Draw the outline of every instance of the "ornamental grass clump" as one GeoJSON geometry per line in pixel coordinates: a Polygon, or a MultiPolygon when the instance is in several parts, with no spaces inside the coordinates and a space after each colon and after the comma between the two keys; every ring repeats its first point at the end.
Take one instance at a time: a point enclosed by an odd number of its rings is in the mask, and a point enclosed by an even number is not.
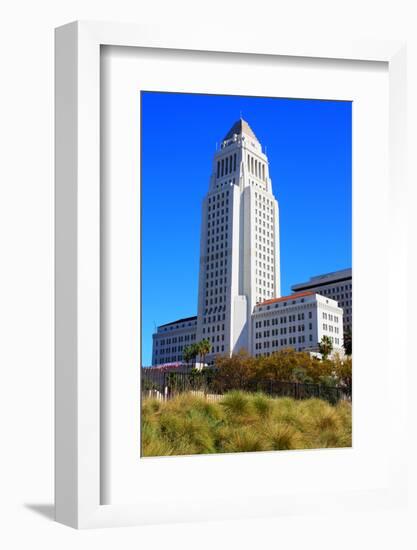
{"type": "Polygon", "coordinates": [[[252,403],[255,411],[257,415],[263,419],[270,417],[272,413],[274,407],[274,403],[273,399],[269,398],[265,395],[260,393],[254,395],[252,399],[252,403]]]}
{"type": "Polygon", "coordinates": [[[253,413],[253,409],[251,400],[250,395],[241,391],[231,391],[226,394],[220,402],[221,407],[222,406],[229,418],[233,419],[237,419],[244,416],[249,416],[253,413]]]}
{"type": "Polygon", "coordinates": [[[292,425],[281,422],[272,422],[270,421],[264,426],[263,435],[265,446],[268,450],[287,450],[305,448],[302,433],[292,426],[292,425]]]}
{"type": "Polygon", "coordinates": [[[219,401],[211,402],[202,395],[190,393],[179,395],[167,401],[162,401],[150,398],[142,400],[142,456],[157,456],[244,452],[347,447],[351,446],[352,432],[352,408],[350,403],[342,401],[334,406],[320,399],[296,400],[289,398],[273,398],[263,394],[253,394],[241,391],[231,391],[223,396],[219,401]]]}

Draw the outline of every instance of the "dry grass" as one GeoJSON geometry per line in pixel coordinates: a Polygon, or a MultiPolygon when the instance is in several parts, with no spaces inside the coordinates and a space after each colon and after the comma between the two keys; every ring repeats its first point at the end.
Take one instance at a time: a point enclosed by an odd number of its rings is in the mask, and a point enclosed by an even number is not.
{"type": "Polygon", "coordinates": [[[208,402],[204,397],[190,394],[184,394],[165,402],[152,399],[144,399],[142,406],[142,456],[184,455],[231,452],[241,452],[339,447],[350,447],[352,434],[351,421],[352,411],[350,403],[341,402],[334,406],[316,398],[298,402],[291,398],[271,398],[261,394],[251,394],[233,390],[216,402],[208,402]]]}

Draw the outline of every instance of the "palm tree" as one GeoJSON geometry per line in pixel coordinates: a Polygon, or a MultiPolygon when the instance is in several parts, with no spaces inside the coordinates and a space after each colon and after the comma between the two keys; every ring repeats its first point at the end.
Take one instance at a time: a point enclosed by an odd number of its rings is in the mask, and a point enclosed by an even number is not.
{"type": "Polygon", "coordinates": [[[195,364],[196,357],[199,355],[199,347],[197,343],[194,343],[189,346],[190,350],[191,359],[194,361],[194,366],[195,364]]]}
{"type": "Polygon", "coordinates": [[[211,344],[209,340],[207,339],[203,339],[203,340],[199,342],[198,347],[199,345],[199,352],[201,357],[201,361],[203,364],[203,368],[205,363],[205,358],[208,353],[210,353],[211,348],[211,344]]]}
{"type": "Polygon", "coordinates": [[[318,345],[319,346],[319,350],[322,355],[325,361],[330,354],[333,348],[333,344],[332,341],[329,336],[323,336],[321,340],[318,345]]]}
{"type": "Polygon", "coordinates": [[[192,355],[192,350],[190,345],[188,345],[184,347],[183,352],[183,357],[188,367],[193,356],[192,355]]]}

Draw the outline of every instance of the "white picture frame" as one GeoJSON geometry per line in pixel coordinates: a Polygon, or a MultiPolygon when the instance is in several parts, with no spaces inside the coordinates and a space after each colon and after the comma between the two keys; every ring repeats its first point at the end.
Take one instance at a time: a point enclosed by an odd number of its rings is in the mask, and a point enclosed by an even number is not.
{"type": "MultiPolygon", "coordinates": [[[[161,521],[161,517],[151,505],[147,511],[135,504],[101,504],[101,443],[100,326],[100,268],[100,49],[102,45],[250,54],[343,60],[381,61],[389,64],[389,127],[390,183],[393,194],[397,199],[392,224],[393,238],[400,239],[405,231],[404,201],[400,195],[405,186],[404,166],[405,136],[405,44],[397,41],[321,41],[289,42],[260,32],[244,33],[213,33],[212,29],[196,28],[184,34],[169,28],[152,28],[126,24],[75,22],[57,29],[56,34],[56,454],[56,520],[76,528],[137,524],[161,521]]],[[[340,495],[339,504],[356,506],[358,502],[371,506],[379,501],[389,505],[404,498],[406,481],[403,473],[404,451],[399,435],[397,451],[390,459],[392,472],[384,492],[372,490],[355,495],[340,495]]],[[[324,507],[335,503],[335,498],[324,495],[320,503],[314,495],[288,495],[286,501],[271,507],[271,513],[306,510],[309,506],[324,507]]],[[[246,512],[237,506],[234,513],[230,514],[230,502],[223,502],[219,493],[219,500],[213,504],[213,515],[206,511],[188,518],[237,517],[246,512]]],[[[399,352],[398,381],[398,404],[405,391],[405,353],[399,352]]],[[[172,521],[186,518],[176,511],[175,503],[167,500],[165,518],[172,521]]],[[[404,276],[404,257],[397,256],[397,269],[404,276]]],[[[404,420],[405,410],[401,406],[396,413],[396,422],[404,420]]]]}

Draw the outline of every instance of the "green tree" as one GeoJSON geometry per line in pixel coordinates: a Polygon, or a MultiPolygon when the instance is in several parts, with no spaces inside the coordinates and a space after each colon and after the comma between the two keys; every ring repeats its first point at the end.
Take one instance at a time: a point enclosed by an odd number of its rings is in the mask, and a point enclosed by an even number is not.
{"type": "Polygon", "coordinates": [[[352,360],[351,356],[347,356],[343,358],[336,357],[335,364],[335,373],[338,380],[338,384],[351,388],[352,384],[352,360]]]}
{"type": "Polygon", "coordinates": [[[352,333],[350,328],[348,328],[344,334],[344,347],[346,355],[351,356],[352,354],[352,333]]]}
{"type": "Polygon", "coordinates": [[[240,350],[237,354],[233,354],[231,357],[223,356],[217,356],[215,360],[216,371],[215,378],[215,387],[222,391],[226,391],[234,389],[247,389],[248,386],[254,374],[254,365],[256,361],[254,358],[250,357],[246,351],[240,350]]]}
{"type": "Polygon", "coordinates": [[[331,340],[329,336],[323,336],[321,340],[318,345],[319,346],[319,350],[322,355],[324,360],[326,360],[331,353],[333,349],[333,345],[331,340]]]}
{"type": "Polygon", "coordinates": [[[203,339],[203,340],[199,342],[198,347],[199,345],[199,353],[204,367],[204,365],[206,356],[210,353],[211,348],[211,344],[209,340],[207,339],[203,339]]]}

